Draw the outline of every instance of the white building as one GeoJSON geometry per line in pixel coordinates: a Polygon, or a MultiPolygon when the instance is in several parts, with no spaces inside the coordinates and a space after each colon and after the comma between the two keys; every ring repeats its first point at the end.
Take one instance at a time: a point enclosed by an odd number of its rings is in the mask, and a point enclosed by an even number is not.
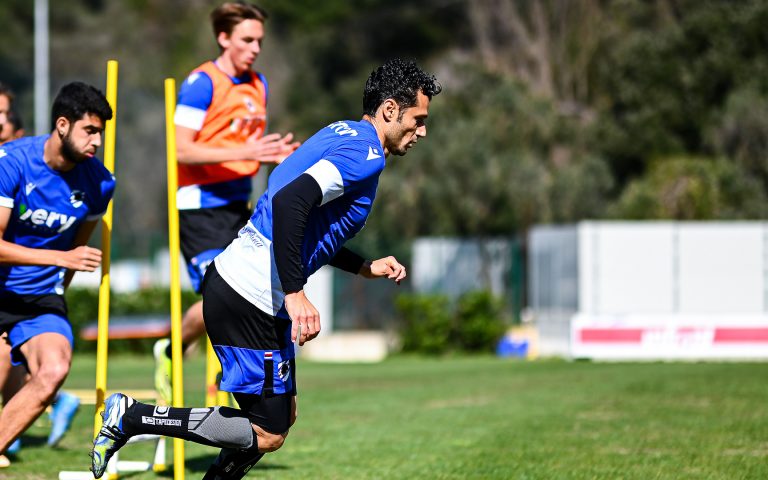
{"type": "Polygon", "coordinates": [[[536,227],[529,233],[529,303],[541,337],[540,351],[544,355],[560,355],[574,358],[621,359],[768,358],[768,222],[583,222],[572,226],[536,227]]]}

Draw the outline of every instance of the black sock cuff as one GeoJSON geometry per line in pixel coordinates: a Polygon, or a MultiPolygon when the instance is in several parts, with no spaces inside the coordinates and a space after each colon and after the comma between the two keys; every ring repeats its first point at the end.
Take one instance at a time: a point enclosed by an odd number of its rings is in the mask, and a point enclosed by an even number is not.
{"type": "MultiPolygon", "coordinates": [[[[172,358],[172,343],[169,343],[166,348],[165,350],[165,354],[168,358],[172,358]]],[[[185,352],[189,345],[190,344],[182,343],[182,354],[185,352]]]]}

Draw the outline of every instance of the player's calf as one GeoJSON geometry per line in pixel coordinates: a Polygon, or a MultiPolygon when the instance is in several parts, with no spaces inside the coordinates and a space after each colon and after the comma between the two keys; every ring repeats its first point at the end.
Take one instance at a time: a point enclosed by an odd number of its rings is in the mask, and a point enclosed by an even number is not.
{"type": "Polygon", "coordinates": [[[229,449],[222,449],[218,456],[206,473],[202,480],[237,480],[242,479],[259,460],[263,457],[264,453],[259,452],[258,448],[255,446],[247,450],[229,449]]]}
{"type": "Polygon", "coordinates": [[[135,402],[127,409],[123,418],[123,429],[128,435],[151,434],[180,438],[202,444],[222,448],[248,449],[256,444],[254,432],[249,419],[242,411],[229,407],[183,408],[150,405],[139,402],[135,402]]]}

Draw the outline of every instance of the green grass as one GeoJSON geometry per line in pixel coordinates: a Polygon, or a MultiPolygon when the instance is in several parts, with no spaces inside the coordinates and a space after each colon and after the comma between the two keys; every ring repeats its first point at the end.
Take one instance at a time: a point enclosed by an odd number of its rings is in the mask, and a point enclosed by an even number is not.
{"type": "MultiPolygon", "coordinates": [[[[299,418],[282,450],[268,455],[253,469],[248,478],[283,479],[718,479],[768,479],[768,364],[726,363],[659,363],[619,364],[547,361],[525,363],[486,357],[432,359],[397,357],[375,365],[336,365],[299,362],[299,418]]],[[[82,409],[72,430],[56,450],[44,446],[48,428],[37,424],[24,436],[25,447],[10,469],[0,470],[0,478],[52,479],[60,469],[81,470],[88,467],[87,451],[92,427],[91,408],[82,409]]],[[[151,358],[117,357],[110,360],[110,388],[150,388],[153,367],[151,358]]],[[[187,442],[187,479],[200,479],[217,451],[187,442]]],[[[186,404],[201,404],[203,363],[199,357],[185,363],[186,404]]],[[[84,388],[93,385],[93,359],[77,357],[67,387],[84,388]]],[[[121,451],[122,459],[150,459],[150,445],[130,446],[121,451]]],[[[134,479],[158,478],[154,473],[125,475],[134,479]]],[[[159,478],[173,478],[170,470],[159,478]]]]}

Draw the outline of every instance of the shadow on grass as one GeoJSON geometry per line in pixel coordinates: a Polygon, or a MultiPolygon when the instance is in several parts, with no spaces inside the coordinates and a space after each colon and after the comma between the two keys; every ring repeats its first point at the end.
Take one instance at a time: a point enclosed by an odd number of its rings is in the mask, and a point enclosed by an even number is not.
{"type": "Polygon", "coordinates": [[[22,449],[23,452],[24,447],[36,447],[45,446],[47,443],[47,436],[30,435],[26,433],[21,435],[22,449]]]}
{"type": "MultiPolygon", "coordinates": [[[[188,458],[185,461],[186,470],[193,472],[206,472],[218,455],[199,455],[199,456],[188,458]]],[[[274,464],[265,464],[259,463],[253,467],[252,471],[257,471],[261,470],[265,471],[270,470],[287,470],[292,468],[284,465],[274,464]]],[[[168,478],[173,478],[173,468],[170,464],[168,470],[157,474],[159,477],[168,478]]]]}

